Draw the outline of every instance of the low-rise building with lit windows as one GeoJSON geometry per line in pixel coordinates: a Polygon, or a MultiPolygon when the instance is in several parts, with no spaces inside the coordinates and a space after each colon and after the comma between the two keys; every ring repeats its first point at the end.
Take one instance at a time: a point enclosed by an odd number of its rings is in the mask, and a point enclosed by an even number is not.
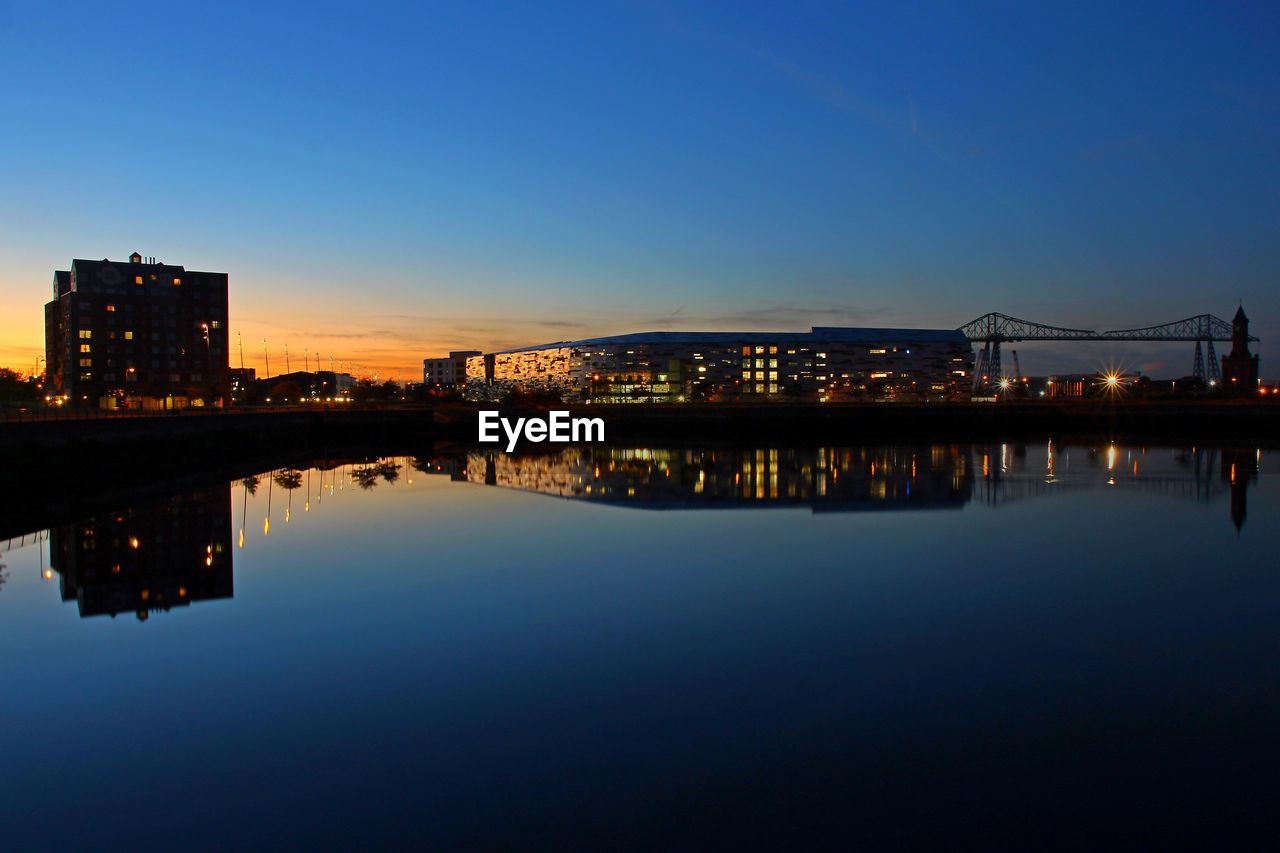
{"type": "Polygon", "coordinates": [[[557,393],[567,400],[589,400],[599,402],[733,400],[770,400],[947,399],[969,393],[973,360],[971,343],[962,332],[953,330],[814,327],[808,332],[651,332],[569,341],[474,356],[466,361],[466,390],[473,399],[498,399],[513,388],[557,393]]]}
{"type": "Polygon", "coordinates": [[[427,358],[423,360],[423,382],[427,387],[450,388],[465,381],[466,371],[466,363],[468,358],[483,355],[479,350],[468,350],[466,351],[451,351],[447,357],[427,358]]]}

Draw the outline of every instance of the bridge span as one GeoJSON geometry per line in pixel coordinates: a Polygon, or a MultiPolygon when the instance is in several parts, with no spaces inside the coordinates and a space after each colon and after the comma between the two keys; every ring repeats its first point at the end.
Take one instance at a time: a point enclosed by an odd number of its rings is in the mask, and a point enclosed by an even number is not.
{"type": "MultiPolygon", "coordinates": [[[[985,343],[974,368],[974,390],[990,384],[1002,376],[1000,344],[1004,342],[1033,341],[1177,341],[1196,342],[1192,374],[1197,378],[1214,382],[1221,381],[1221,370],[1213,342],[1232,340],[1233,330],[1232,324],[1212,314],[1203,314],[1153,326],[1104,331],[1059,327],[1026,320],[991,311],[958,328],[971,340],[985,343]],[[1208,349],[1207,363],[1202,346],[1208,349]]],[[[1248,342],[1256,342],[1259,338],[1249,335],[1248,342]]]]}

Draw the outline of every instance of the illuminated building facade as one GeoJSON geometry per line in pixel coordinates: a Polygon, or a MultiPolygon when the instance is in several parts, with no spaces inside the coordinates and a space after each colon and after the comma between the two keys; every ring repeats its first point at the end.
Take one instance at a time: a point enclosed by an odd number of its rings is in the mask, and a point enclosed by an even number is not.
{"type": "Polygon", "coordinates": [[[652,332],[579,340],[473,356],[466,362],[466,391],[473,399],[496,399],[513,388],[555,392],[567,399],[603,402],[750,399],[838,401],[860,399],[944,399],[961,396],[970,387],[973,358],[969,339],[960,331],[948,330],[815,327],[809,332],[652,332]]]}
{"type": "Polygon", "coordinates": [[[223,485],[51,528],[51,567],[58,572],[62,600],[77,602],[81,617],[133,613],[144,622],[151,613],[188,605],[192,602],[233,597],[230,489],[223,485]]]}
{"type": "Polygon", "coordinates": [[[429,387],[438,387],[447,388],[460,384],[465,381],[467,359],[482,355],[481,351],[473,350],[453,351],[446,358],[428,358],[423,360],[423,383],[429,387]]]}
{"type": "Polygon", "coordinates": [[[134,253],[128,262],[73,260],[69,270],[54,272],[52,301],[45,305],[47,393],[69,405],[109,408],[179,408],[191,405],[218,405],[229,396],[228,343],[228,274],[191,271],[181,266],[159,263],[134,253]]]}

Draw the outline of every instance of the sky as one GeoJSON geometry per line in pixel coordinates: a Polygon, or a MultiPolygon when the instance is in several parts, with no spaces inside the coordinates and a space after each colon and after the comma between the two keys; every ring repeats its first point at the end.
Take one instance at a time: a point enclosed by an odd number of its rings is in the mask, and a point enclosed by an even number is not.
{"type": "MultiPolygon", "coordinates": [[[[1229,319],[1241,299],[1260,339],[1263,377],[1280,376],[1280,314],[1275,301],[1280,245],[1280,8],[1272,4],[691,2],[495,3],[157,3],[0,0],[0,364],[29,370],[43,351],[43,311],[53,274],[76,257],[124,259],[132,252],[231,276],[230,327],[246,340],[245,365],[260,367],[263,337],[280,364],[283,345],[408,380],[421,375],[421,359],[461,348],[492,349],[620,332],[683,329],[803,330],[815,324],[954,328],[990,310],[1056,325],[1102,329],[1150,325],[1208,312],[1229,319]]],[[[1167,377],[1191,372],[1192,345],[1021,346],[1026,373],[1095,369],[1105,361],[1167,377]]]]}

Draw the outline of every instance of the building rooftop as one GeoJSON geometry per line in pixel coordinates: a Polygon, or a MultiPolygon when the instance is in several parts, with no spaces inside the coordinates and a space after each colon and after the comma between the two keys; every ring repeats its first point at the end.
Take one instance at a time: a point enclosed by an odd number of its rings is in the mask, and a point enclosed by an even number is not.
{"type": "Polygon", "coordinates": [[[557,342],[498,351],[498,355],[564,347],[583,348],[617,345],[683,344],[706,345],[772,344],[791,343],[927,343],[943,342],[968,343],[968,338],[958,330],[845,327],[812,327],[810,332],[660,331],[634,333],[557,342]]]}

